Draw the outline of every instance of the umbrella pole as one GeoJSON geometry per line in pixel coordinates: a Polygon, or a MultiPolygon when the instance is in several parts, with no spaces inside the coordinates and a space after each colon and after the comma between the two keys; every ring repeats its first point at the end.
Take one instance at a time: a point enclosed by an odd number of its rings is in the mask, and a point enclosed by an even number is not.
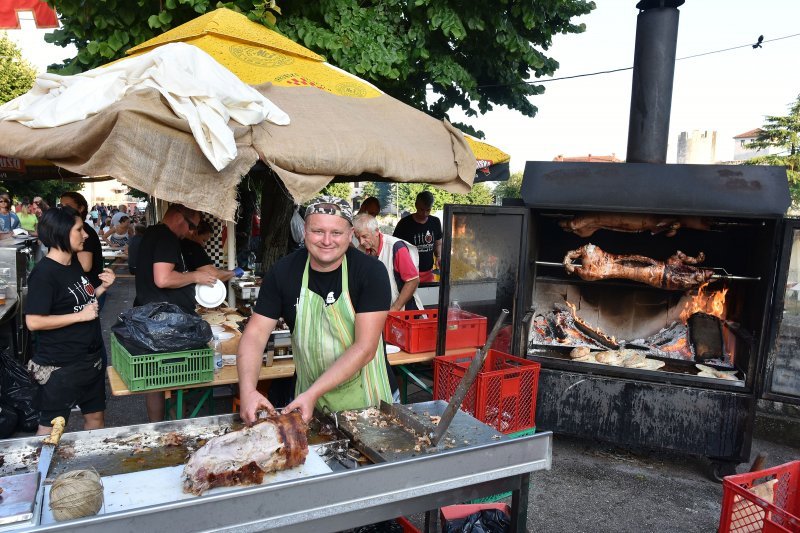
{"type": "MultiPolygon", "coordinates": [[[[228,269],[231,270],[235,269],[236,265],[236,256],[235,233],[235,224],[231,221],[226,221],[227,233],[227,249],[228,269]]],[[[228,280],[228,306],[234,308],[236,303],[233,288],[233,280],[228,280]]]]}

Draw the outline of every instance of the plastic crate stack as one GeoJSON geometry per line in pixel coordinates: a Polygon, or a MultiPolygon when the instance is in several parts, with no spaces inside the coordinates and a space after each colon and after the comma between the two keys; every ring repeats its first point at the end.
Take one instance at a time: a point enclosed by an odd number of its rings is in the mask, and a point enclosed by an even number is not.
{"type": "MultiPolygon", "coordinates": [[[[475,381],[467,393],[460,408],[477,419],[505,434],[510,434],[535,427],[535,415],[540,367],[538,363],[493,350],[489,350],[484,364],[475,381]]],[[[438,357],[434,358],[434,399],[449,401],[465,374],[475,354],[474,350],[464,353],[438,357]]]]}

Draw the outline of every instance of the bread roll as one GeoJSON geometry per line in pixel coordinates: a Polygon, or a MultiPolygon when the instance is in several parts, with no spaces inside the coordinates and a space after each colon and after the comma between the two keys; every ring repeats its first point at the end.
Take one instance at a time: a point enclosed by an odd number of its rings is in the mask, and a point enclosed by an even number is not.
{"type": "Polygon", "coordinates": [[[591,352],[590,348],[585,346],[581,346],[574,348],[570,351],[569,356],[572,360],[586,358],[591,352]]]}

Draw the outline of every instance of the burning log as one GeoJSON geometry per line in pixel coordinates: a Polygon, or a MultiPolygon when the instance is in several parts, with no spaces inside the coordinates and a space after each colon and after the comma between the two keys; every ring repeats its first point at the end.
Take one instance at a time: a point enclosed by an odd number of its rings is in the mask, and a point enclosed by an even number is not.
{"type": "Polygon", "coordinates": [[[687,336],[688,328],[683,324],[675,322],[669,326],[660,330],[655,334],[645,339],[637,339],[630,343],[637,346],[647,346],[658,356],[681,360],[694,360],[694,354],[687,336]]]}
{"type": "Polygon", "coordinates": [[[577,317],[569,307],[564,305],[556,305],[556,309],[544,314],[535,315],[531,327],[529,345],[569,346],[573,347],[584,346],[597,349],[615,349],[619,346],[612,337],[607,336],[597,329],[593,328],[577,317]]]}
{"type": "Polygon", "coordinates": [[[704,313],[695,313],[688,318],[688,328],[689,338],[695,354],[695,361],[702,362],[714,359],[722,359],[725,353],[721,322],[717,317],[704,313]]]}
{"type": "Polygon", "coordinates": [[[614,350],[618,349],[619,345],[613,337],[607,335],[598,328],[594,328],[587,323],[577,315],[577,310],[575,305],[567,301],[565,305],[556,303],[554,306],[559,313],[564,312],[569,313],[572,319],[572,322],[579,331],[604,347],[614,350]]]}

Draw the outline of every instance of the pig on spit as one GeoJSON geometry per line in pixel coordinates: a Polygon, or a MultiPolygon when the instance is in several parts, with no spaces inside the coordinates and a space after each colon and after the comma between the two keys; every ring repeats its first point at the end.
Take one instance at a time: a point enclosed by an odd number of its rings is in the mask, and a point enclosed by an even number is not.
{"type": "Polygon", "coordinates": [[[287,469],[303,464],[308,453],[307,428],[298,410],[278,416],[266,418],[249,427],[212,438],[203,446],[191,455],[183,471],[185,492],[199,495],[212,488],[223,486],[261,484],[266,473],[287,469]]]}
{"type": "Polygon", "coordinates": [[[607,253],[592,243],[566,253],[563,261],[566,271],[570,274],[575,274],[585,280],[592,281],[611,278],[637,281],[654,287],[671,290],[685,290],[697,287],[709,281],[714,273],[713,270],[693,266],[704,260],[704,255],[701,251],[697,257],[691,257],[679,251],[665,262],[638,255],[622,255],[607,253]],[[572,262],[576,260],[580,260],[580,265],[572,262]]]}

